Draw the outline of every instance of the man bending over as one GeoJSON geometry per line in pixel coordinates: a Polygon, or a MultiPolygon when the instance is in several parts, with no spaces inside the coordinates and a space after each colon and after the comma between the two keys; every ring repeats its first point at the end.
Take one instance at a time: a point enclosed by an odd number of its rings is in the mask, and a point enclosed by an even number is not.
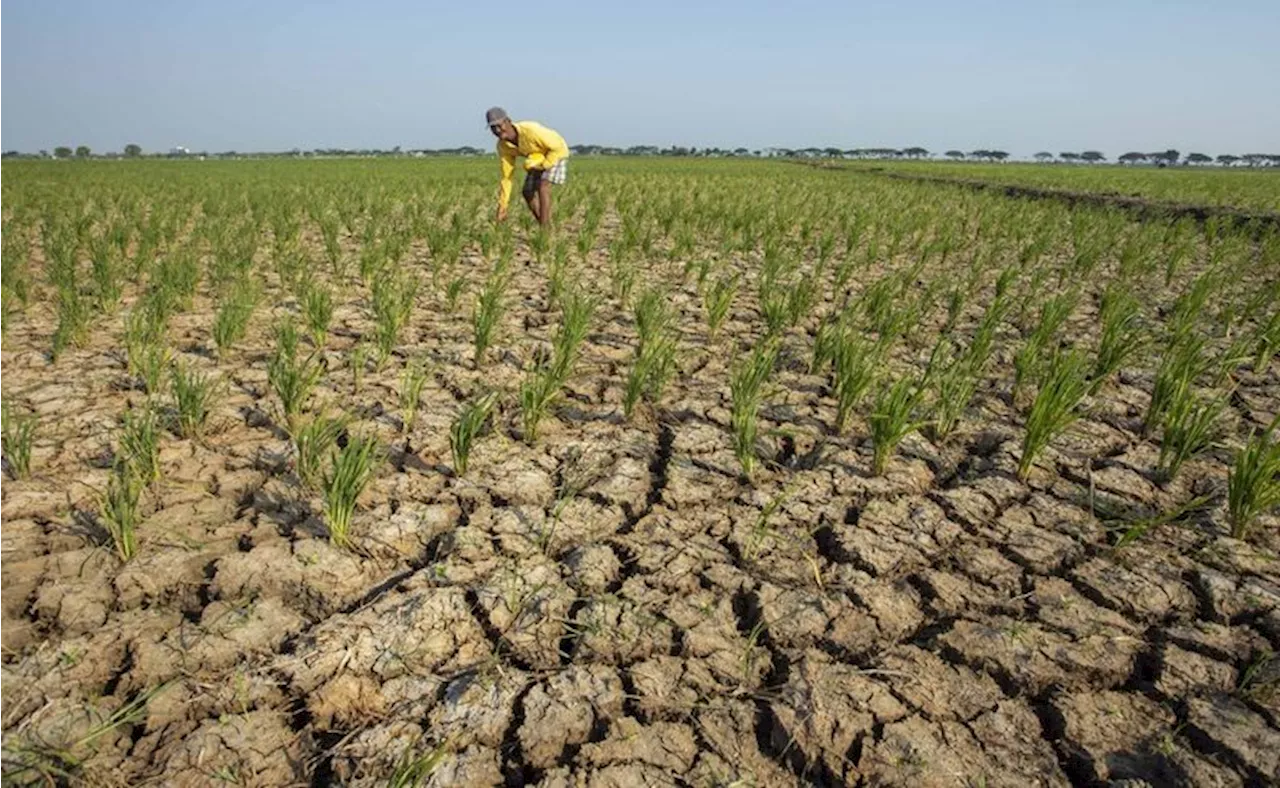
{"type": "Polygon", "coordinates": [[[500,159],[501,179],[497,219],[500,223],[506,219],[516,159],[523,156],[526,173],[521,193],[535,218],[544,227],[549,225],[551,217],[551,184],[565,184],[567,174],[566,167],[569,150],[564,138],[553,130],[533,121],[513,122],[503,108],[493,107],[486,112],[486,121],[491,132],[498,138],[497,151],[500,159]]]}

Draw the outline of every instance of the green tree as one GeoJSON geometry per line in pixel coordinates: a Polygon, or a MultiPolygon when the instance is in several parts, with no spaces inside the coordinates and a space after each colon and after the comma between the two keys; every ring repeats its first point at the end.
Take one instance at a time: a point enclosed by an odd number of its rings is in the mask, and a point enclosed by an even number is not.
{"type": "Polygon", "coordinates": [[[1054,153],[1045,151],[1034,153],[1034,157],[1037,161],[1044,162],[1054,159],[1054,153]]]}
{"type": "Polygon", "coordinates": [[[1223,154],[1216,157],[1218,164],[1225,166],[1233,166],[1239,159],[1239,157],[1231,154],[1223,154]]]}
{"type": "Polygon", "coordinates": [[[952,159],[963,159],[965,156],[965,152],[958,150],[949,150],[945,152],[945,156],[952,159]]]}
{"type": "Polygon", "coordinates": [[[1081,159],[1089,163],[1097,163],[1106,159],[1105,155],[1097,151],[1084,151],[1081,155],[1081,159]]]}
{"type": "Polygon", "coordinates": [[[79,145],[75,150],[75,156],[78,158],[86,158],[90,156],[91,152],[90,147],[83,145],[79,145]]]}
{"type": "Polygon", "coordinates": [[[141,147],[133,142],[124,146],[124,155],[127,157],[137,157],[141,155],[142,151],[141,147]]]}
{"type": "Polygon", "coordinates": [[[1206,164],[1212,162],[1212,157],[1201,153],[1194,152],[1187,154],[1185,161],[1189,164],[1197,164],[1195,165],[1206,164]]]}
{"type": "Polygon", "coordinates": [[[1127,164],[1133,164],[1146,161],[1148,158],[1147,154],[1135,151],[1133,152],[1127,152],[1119,157],[1119,162],[1127,164]]]}
{"type": "Polygon", "coordinates": [[[63,159],[71,157],[73,153],[72,148],[65,146],[56,146],[53,152],[55,158],[63,159]]]}

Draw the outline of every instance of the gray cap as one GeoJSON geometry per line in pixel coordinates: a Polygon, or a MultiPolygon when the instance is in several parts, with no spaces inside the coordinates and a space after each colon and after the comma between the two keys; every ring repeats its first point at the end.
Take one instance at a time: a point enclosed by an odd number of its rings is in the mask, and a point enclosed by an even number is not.
{"type": "Polygon", "coordinates": [[[505,120],[510,120],[506,111],[500,107],[495,106],[487,110],[486,115],[486,124],[491,126],[500,123],[505,120]]]}

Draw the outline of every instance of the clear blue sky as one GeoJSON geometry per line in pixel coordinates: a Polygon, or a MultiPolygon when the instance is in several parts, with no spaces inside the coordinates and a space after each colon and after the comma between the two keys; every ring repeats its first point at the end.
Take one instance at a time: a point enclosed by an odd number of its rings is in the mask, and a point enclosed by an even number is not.
{"type": "Polygon", "coordinates": [[[134,142],[153,152],[181,144],[196,150],[277,150],[293,148],[491,145],[481,114],[491,104],[503,104],[515,117],[539,119],[562,132],[571,143],[723,146],[1001,148],[1023,157],[1037,151],[1099,149],[1113,157],[1127,150],[1177,149],[1210,153],[1280,152],[1280,0],[1156,0],[843,2],[839,0],[611,3],[601,2],[302,2],[298,0],[187,2],[72,0],[5,0],[2,12],[0,147],[26,151],[84,144],[101,153],[134,142]]]}

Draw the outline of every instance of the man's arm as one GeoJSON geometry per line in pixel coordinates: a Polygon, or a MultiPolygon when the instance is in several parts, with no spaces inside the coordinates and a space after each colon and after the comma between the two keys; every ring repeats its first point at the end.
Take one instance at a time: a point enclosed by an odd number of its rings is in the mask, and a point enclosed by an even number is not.
{"type": "Polygon", "coordinates": [[[507,214],[508,206],[512,189],[512,181],[515,168],[515,156],[507,153],[499,143],[498,151],[500,162],[501,178],[500,182],[498,212],[497,217],[499,221],[504,220],[507,214]]]}

